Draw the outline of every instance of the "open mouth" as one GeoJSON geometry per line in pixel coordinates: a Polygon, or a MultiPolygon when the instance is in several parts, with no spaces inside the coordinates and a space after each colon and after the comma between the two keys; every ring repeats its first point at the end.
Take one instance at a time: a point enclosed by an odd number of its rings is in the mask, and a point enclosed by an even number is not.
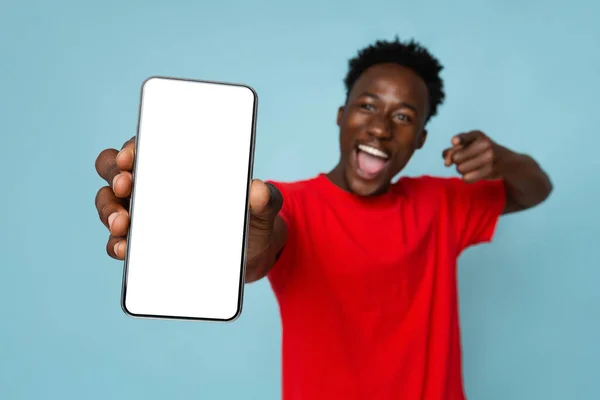
{"type": "Polygon", "coordinates": [[[371,180],[377,178],[382,172],[388,164],[390,157],[387,153],[377,148],[367,145],[359,144],[356,149],[356,156],[357,172],[362,178],[371,180]]]}

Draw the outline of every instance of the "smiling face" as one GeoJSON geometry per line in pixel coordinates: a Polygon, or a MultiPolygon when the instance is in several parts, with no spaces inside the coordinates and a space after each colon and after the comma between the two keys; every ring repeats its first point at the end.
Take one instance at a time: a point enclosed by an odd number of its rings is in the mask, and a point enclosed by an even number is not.
{"type": "Polygon", "coordinates": [[[339,109],[337,123],[340,128],[340,162],[328,176],[337,185],[343,189],[361,196],[371,196],[381,194],[387,191],[393,178],[403,169],[415,151],[424,145],[426,137],[425,125],[428,113],[428,92],[424,81],[414,71],[396,64],[385,64],[372,65],[358,79],[353,86],[345,106],[339,109]]]}

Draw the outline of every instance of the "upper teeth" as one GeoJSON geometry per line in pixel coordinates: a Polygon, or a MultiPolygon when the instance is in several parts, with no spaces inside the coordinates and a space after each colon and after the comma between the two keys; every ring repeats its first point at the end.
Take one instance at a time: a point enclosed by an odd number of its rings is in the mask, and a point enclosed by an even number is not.
{"type": "Polygon", "coordinates": [[[370,146],[360,144],[359,146],[358,144],[358,149],[371,155],[386,159],[388,158],[388,155],[380,150],[370,146]]]}

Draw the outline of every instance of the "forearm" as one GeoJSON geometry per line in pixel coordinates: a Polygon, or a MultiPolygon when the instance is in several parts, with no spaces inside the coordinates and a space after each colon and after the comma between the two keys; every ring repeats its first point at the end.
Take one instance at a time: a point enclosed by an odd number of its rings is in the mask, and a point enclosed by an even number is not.
{"type": "Polygon", "coordinates": [[[266,276],[276,262],[279,254],[282,250],[287,240],[287,228],[285,222],[278,216],[277,216],[274,223],[273,231],[269,240],[269,244],[266,248],[247,260],[245,280],[246,283],[251,283],[259,280],[266,276]]]}
{"type": "Polygon", "coordinates": [[[535,206],[543,202],[550,194],[553,188],[552,184],[548,176],[534,159],[527,155],[514,152],[506,148],[502,148],[496,164],[496,170],[498,175],[504,179],[506,189],[507,203],[505,213],[524,210],[535,206]]]}

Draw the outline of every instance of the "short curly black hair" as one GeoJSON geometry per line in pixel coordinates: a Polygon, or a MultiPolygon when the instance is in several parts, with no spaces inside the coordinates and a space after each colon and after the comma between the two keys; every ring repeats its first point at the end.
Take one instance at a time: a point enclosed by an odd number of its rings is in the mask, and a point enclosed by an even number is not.
{"type": "Polygon", "coordinates": [[[384,63],[395,63],[411,69],[425,81],[429,95],[429,113],[427,120],[436,115],[439,107],[445,99],[445,95],[443,81],[440,76],[443,67],[437,59],[424,47],[412,39],[404,42],[397,37],[392,41],[379,40],[365,48],[361,49],[355,57],[349,60],[349,70],[344,80],[347,98],[354,84],[364,71],[374,65],[384,63]]]}

